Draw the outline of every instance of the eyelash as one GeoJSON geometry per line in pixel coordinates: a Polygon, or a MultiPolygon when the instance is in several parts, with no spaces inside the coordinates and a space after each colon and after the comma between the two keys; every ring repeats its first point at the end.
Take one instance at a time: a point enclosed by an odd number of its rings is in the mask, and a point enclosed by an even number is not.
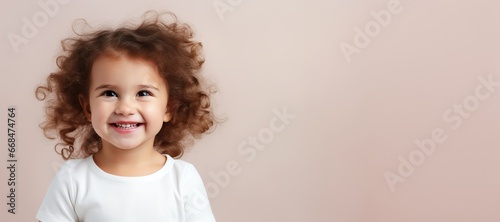
{"type": "Polygon", "coordinates": [[[137,93],[137,96],[141,96],[139,95],[145,93],[148,95],[141,95],[144,96],[152,96],[152,93],[148,91],[144,90],[140,91],[137,93]]]}
{"type": "MultiPolygon", "coordinates": [[[[104,91],[101,95],[103,96],[110,97],[118,97],[118,96],[115,92],[110,90],[108,90],[104,91]]],[[[138,92],[136,96],[142,97],[145,96],[150,96],[154,95],[150,92],[145,90],[142,90],[138,92]]]]}
{"type": "Polygon", "coordinates": [[[111,97],[117,97],[117,95],[114,91],[108,90],[104,91],[102,94],[102,96],[111,97]],[[110,95],[111,94],[113,95],[110,95]]]}

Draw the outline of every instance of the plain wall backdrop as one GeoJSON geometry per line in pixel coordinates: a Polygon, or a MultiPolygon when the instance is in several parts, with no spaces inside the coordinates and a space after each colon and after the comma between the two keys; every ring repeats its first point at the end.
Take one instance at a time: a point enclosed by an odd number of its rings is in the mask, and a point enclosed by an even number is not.
{"type": "Polygon", "coordinates": [[[196,33],[195,39],[203,42],[206,61],[203,72],[219,88],[213,99],[215,114],[228,120],[195,144],[183,158],[196,166],[205,181],[216,218],[221,222],[279,221],[356,222],[437,222],[500,221],[500,173],[500,62],[500,3],[494,0],[456,1],[395,0],[275,1],[215,0],[204,1],[181,0],[106,1],[37,0],[33,1],[4,1],[1,8],[0,55],[1,72],[0,139],[0,222],[35,221],[35,215],[53,175],[63,162],[53,151],[54,141],[46,140],[38,126],[43,120],[43,103],[35,99],[34,90],[55,67],[55,59],[60,51],[60,40],[73,35],[71,25],[77,19],[84,18],[95,28],[102,26],[115,26],[131,19],[136,20],[147,10],[172,10],[182,21],[191,25],[196,33]],[[16,107],[16,215],[9,213],[8,158],[8,107],[16,107]]]}

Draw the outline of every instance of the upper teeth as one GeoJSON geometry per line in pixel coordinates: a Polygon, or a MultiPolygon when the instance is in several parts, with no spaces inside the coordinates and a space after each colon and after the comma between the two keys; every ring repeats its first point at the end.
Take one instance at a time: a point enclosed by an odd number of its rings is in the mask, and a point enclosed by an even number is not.
{"type": "Polygon", "coordinates": [[[137,124],[122,124],[116,123],[116,126],[122,128],[126,128],[126,129],[130,128],[137,127],[137,124]]]}

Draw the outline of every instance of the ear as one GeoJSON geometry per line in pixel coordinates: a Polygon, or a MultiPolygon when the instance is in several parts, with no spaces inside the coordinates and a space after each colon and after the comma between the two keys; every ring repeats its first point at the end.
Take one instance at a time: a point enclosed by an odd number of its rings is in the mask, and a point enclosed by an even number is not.
{"type": "Polygon", "coordinates": [[[167,109],[164,115],[163,122],[169,122],[172,118],[172,116],[171,111],[170,113],[168,106],[167,109]]]}
{"type": "Polygon", "coordinates": [[[81,94],[79,96],[79,102],[89,122],[90,120],[91,122],[91,116],[90,105],[87,98],[81,94]]]}

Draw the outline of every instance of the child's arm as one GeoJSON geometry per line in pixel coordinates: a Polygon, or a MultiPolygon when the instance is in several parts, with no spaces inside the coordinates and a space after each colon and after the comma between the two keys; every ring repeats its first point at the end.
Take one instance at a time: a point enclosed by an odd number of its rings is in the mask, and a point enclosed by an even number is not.
{"type": "Polygon", "coordinates": [[[39,221],[44,221],[73,222],[77,222],[78,218],[74,210],[73,206],[74,194],[71,179],[71,175],[63,164],[63,166],[61,169],[54,177],[44,199],[40,208],[36,216],[39,221]]]}
{"type": "Polygon", "coordinates": [[[184,193],[185,208],[184,206],[186,218],[185,222],[215,222],[215,219],[211,209],[209,200],[202,180],[199,174],[193,165],[189,165],[188,169],[186,171],[184,181],[185,195],[184,193]]]}

